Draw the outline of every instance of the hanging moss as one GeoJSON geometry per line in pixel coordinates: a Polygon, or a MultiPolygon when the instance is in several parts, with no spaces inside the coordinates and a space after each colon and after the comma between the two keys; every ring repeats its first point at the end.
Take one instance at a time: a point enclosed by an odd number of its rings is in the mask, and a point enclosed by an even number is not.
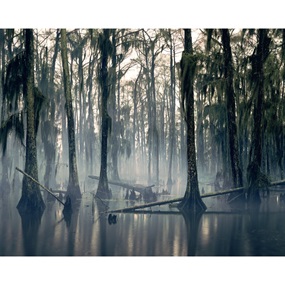
{"type": "Polygon", "coordinates": [[[24,75],[25,57],[25,53],[21,52],[9,61],[7,66],[3,89],[3,100],[7,100],[8,106],[8,110],[11,112],[18,110],[19,97],[20,97],[23,86],[24,75]]]}
{"type": "Polygon", "coordinates": [[[24,144],[24,125],[22,117],[22,113],[18,113],[11,115],[7,120],[2,123],[0,130],[0,142],[2,146],[2,151],[4,155],[6,153],[7,143],[9,133],[15,130],[16,139],[17,137],[23,146],[24,144]]]}

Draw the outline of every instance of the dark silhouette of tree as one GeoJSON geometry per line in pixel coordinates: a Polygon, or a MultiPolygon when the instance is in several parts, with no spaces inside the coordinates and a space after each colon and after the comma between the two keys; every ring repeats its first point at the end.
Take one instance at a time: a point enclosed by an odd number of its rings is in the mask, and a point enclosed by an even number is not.
{"type": "MultiPolygon", "coordinates": [[[[228,29],[221,29],[222,36],[222,40],[224,59],[224,66],[225,90],[226,97],[227,115],[227,123],[228,141],[228,145],[230,157],[231,175],[230,181],[232,181],[234,188],[242,187],[243,185],[242,172],[240,167],[239,156],[239,152],[237,132],[236,118],[236,114],[235,97],[233,85],[233,64],[231,47],[230,42],[230,34],[228,29]]],[[[239,199],[246,198],[238,194],[230,194],[229,200],[239,197],[239,199]]]]}
{"type": "MultiPolygon", "coordinates": [[[[56,30],[56,34],[53,53],[52,55],[51,64],[49,67],[49,52],[52,53],[46,47],[45,49],[43,59],[43,61],[39,64],[41,68],[40,76],[41,74],[40,83],[40,88],[44,93],[45,97],[47,97],[47,103],[42,113],[41,133],[41,137],[43,145],[45,162],[45,166],[46,165],[44,177],[44,185],[48,188],[54,187],[56,183],[55,178],[55,170],[56,150],[57,152],[56,144],[56,140],[58,136],[59,130],[56,125],[56,107],[60,105],[60,97],[56,96],[55,89],[54,77],[55,73],[55,65],[58,54],[60,50],[60,29],[56,30]]],[[[53,198],[50,194],[46,197],[53,199],[53,198]]]]}
{"type": "Polygon", "coordinates": [[[264,83],[265,79],[264,72],[264,66],[267,59],[269,55],[269,47],[271,40],[266,29],[259,29],[257,35],[257,39],[258,41],[257,46],[251,58],[252,70],[251,79],[253,99],[254,103],[253,116],[253,124],[252,142],[250,152],[250,160],[249,164],[247,168],[248,188],[248,198],[249,202],[254,202],[260,203],[260,198],[259,189],[267,185],[268,183],[266,176],[261,172],[262,154],[262,139],[264,128],[263,116],[264,112],[264,83]]]}
{"type": "Polygon", "coordinates": [[[200,197],[196,161],[195,136],[194,113],[194,93],[193,88],[197,59],[193,52],[191,30],[189,29],[184,29],[185,40],[185,45],[181,61],[181,88],[183,107],[185,111],[185,119],[187,126],[187,182],[186,191],[183,200],[179,204],[179,209],[182,211],[196,212],[197,213],[205,210],[206,206],[200,197]]]}
{"type": "MultiPolygon", "coordinates": [[[[6,57],[6,53],[7,53],[5,48],[6,38],[5,31],[4,29],[0,29],[0,39],[1,67],[1,123],[3,123],[5,119],[7,110],[7,106],[3,90],[4,89],[5,79],[5,73],[6,57]]],[[[5,195],[10,192],[11,188],[9,181],[9,176],[8,172],[9,172],[8,162],[9,158],[4,152],[1,160],[2,166],[2,171],[1,180],[0,184],[2,189],[0,194],[1,196],[5,195]]]]}
{"type": "Polygon", "coordinates": [[[111,29],[112,42],[112,70],[110,73],[110,78],[111,82],[110,87],[110,116],[112,120],[112,130],[110,138],[111,158],[112,161],[111,166],[111,179],[118,181],[120,180],[118,168],[119,142],[119,136],[121,127],[120,116],[120,106],[118,103],[120,99],[116,97],[120,94],[116,96],[117,82],[119,78],[116,70],[117,68],[118,62],[122,61],[118,58],[117,51],[117,33],[116,29],[111,29]]]}
{"type": "Polygon", "coordinates": [[[174,42],[172,33],[170,29],[167,32],[167,37],[169,41],[170,59],[169,66],[170,64],[170,77],[169,96],[170,94],[169,103],[169,110],[170,114],[169,125],[169,161],[168,170],[167,187],[169,192],[171,192],[173,182],[172,177],[172,172],[174,156],[175,136],[175,82],[175,44],[174,42]]]}
{"type": "MultiPolygon", "coordinates": [[[[25,42],[25,54],[23,78],[23,94],[26,102],[27,118],[26,150],[25,168],[25,172],[38,181],[37,149],[36,144],[36,137],[38,121],[35,119],[37,111],[35,101],[34,72],[34,47],[33,30],[31,29],[24,30],[25,42]]],[[[39,186],[26,177],[23,178],[22,195],[17,207],[20,214],[31,213],[35,213],[42,214],[45,208],[45,205],[40,192],[39,186]]]]}
{"type": "Polygon", "coordinates": [[[74,118],[72,102],[72,98],[70,80],[68,66],[67,50],[66,29],[61,29],[61,45],[62,59],[63,73],[64,91],[66,103],[66,111],[68,127],[68,139],[69,161],[69,180],[67,190],[67,194],[71,198],[72,203],[81,198],[81,194],[79,185],[77,165],[76,152],[75,131],[74,118]]]}
{"type": "Polygon", "coordinates": [[[101,162],[100,175],[99,182],[96,194],[97,197],[105,199],[109,199],[113,196],[108,186],[107,169],[107,160],[108,138],[108,133],[110,129],[111,120],[108,114],[107,106],[109,94],[109,87],[108,59],[110,54],[111,48],[111,43],[109,38],[110,34],[110,29],[103,29],[103,31],[99,37],[99,46],[101,54],[101,66],[99,76],[99,82],[101,89],[101,94],[102,98],[101,105],[101,112],[102,116],[101,127],[101,162]]]}

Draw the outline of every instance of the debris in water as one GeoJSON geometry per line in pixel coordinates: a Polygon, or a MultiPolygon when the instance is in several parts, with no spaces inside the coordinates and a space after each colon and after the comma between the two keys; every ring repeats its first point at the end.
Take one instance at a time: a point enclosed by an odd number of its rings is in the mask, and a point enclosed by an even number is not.
{"type": "Polygon", "coordinates": [[[112,215],[111,212],[108,216],[108,222],[111,226],[111,224],[116,224],[117,222],[117,215],[112,215]]]}

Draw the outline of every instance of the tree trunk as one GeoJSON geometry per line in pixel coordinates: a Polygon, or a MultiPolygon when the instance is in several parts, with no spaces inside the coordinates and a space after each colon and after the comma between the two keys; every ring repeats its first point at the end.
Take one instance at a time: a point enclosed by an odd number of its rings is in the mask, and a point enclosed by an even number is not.
{"type": "Polygon", "coordinates": [[[152,141],[153,151],[153,169],[155,176],[154,175],[156,185],[159,185],[159,137],[157,127],[157,117],[156,102],[156,98],[155,77],[154,73],[155,65],[155,58],[154,51],[152,51],[151,70],[151,87],[152,97],[151,95],[152,112],[151,116],[152,122],[152,135],[153,143],[152,141]]]}
{"type": "MultiPolygon", "coordinates": [[[[110,93],[111,93],[110,111],[110,115],[112,119],[112,131],[110,139],[111,139],[111,156],[112,162],[111,173],[111,177],[113,180],[120,181],[118,169],[118,158],[119,144],[120,122],[118,114],[118,106],[116,106],[116,95],[117,75],[116,70],[117,66],[116,37],[116,31],[114,28],[112,31],[112,71],[110,75],[111,79],[110,93]]],[[[119,82],[119,77],[118,80],[119,82]]],[[[117,96],[119,95],[118,93],[117,96]]]]}
{"type": "Polygon", "coordinates": [[[92,60],[92,62],[90,57],[89,68],[88,77],[87,82],[89,90],[88,91],[88,127],[89,131],[88,135],[88,139],[86,143],[86,160],[88,164],[88,168],[91,174],[94,170],[93,166],[94,162],[95,150],[95,139],[96,141],[95,134],[95,126],[94,122],[93,105],[92,90],[93,92],[93,79],[92,81],[94,70],[94,60],[92,60]]]}
{"type": "Polygon", "coordinates": [[[200,212],[205,210],[206,206],[200,197],[196,161],[195,138],[194,111],[194,91],[193,89],[196,64],[197,59],[193,54],[191,33],[191,29],[184,29],[185,37],[185,47],[184,51],[182,55],[181,63],[181,74],[182,78],[181,82],[182,96],[182,101],[186,104],[185,109],[186,113],[187,135],[187,183],[185,195],[183,199],[179,205],[179,209],[183,211],[196,212],[200,212]]]}
{"type": "MultiPolygon", "coordinates": [[[[227,116],[228,145],[230,156],[231,178],[233,185],[230,185],[230,187],[238,188],[243,186],[242,176],[242,172],[240,167],[239,156],[239,152],[237,132],[236,118],[235,113],[236,115],[235,98],[233,84],[233,68],[232,55],[230,43],[230,35],[228,29],[222,29],[222,40],[224,56],[224,74],[226,85],[226,94],[227,116]]],[[[231,200],[234,197],[230,197],[231,200]]]]}
{"type": "Polygon", "coordinates": [[[100,177],[98,186],[96,196],[103,199],[109,199],[113,196],[108,186],[107,171],[107,151],[108,135],[108,131],[110,127],[110,118],[108,114],[107,108],[107,104],[109,95],[108,80],[108,71],[107,67],[108,63],[108,53],[110,46],[110,42],[109,38],[110,30],[108,29],[104,29],[102,34],[101,34],[99,39],[101,55],[101,65],[99,82],[102,90],[101,94],[102,98],[101,105],[102,103],[102,107],[101,136],[101,160],[100,177]]]}
{"type": "Polygon", "coordinates": [[[174,87],[175,73],[175,67],[173,63],[173,61],[175,54],[173,51],[172,36],[170,32],[169,31],[170,41],[170,101],[170,113],[169,134],[169,159],[168,172],[167,189],[170,194],[171,191],[173,182],[172,179],[172,175],[173,155],[174,150],[175,130],[175,91],[174,87]]]}
{"type": "Polygon", "coordinates": [[[4,29],[0,29],[0,43],[1,61],[1,114],[0,119],[1,117],[1,123],[4,117],[4,104],[3,100],[4,98],[3,93],[5,74],[5,64],[6,66],[5,57],[5,38],[4,29]]]}
{"type": "Polygon", "coordinates": [[[204,146],[204,133],[203,114],[203,94],[199,91],[198,90],[197,97],[197,144],[197,167],[200,172],[205,173],[205,160],[204,151],[205,153],[204,146]]]}
{"type": "MultiPolygon", "coordinates": [[[[138,97],[138,82],[141,75],[141,73],[142,67],[141,67],[137,77],[134,84],[133,95],[134,114],[133,125],[133,140],[132,144],[133,148],[133,175],[136,176],[137,164],[136,145],[136,141],[137,123],[137,119],[138,115],[137,115],[138,97]]],[[[139,142],[139,139],[138,140],[139,142]]]]}
{"type": "MultiPolygon", "coordinates": [[[[26,149],[25,172],[33,177],[38,180],[37,152],[36,141],[35,114],[34,80],[34,52],[33,29],[27,29],[24,31],[25,37],[25,62],[24,71],[23,78],[24,76],[23,92],[27,107],[27,124],[26,145],[26,149]]],[[[24,176],[22,187],[22,195],[19,202],[17,206],[20,215],[25,214],[35,213],[41,215],[45,209],[45,205],[40,192],[38,185],[33,182],[25,177],[24,176]]]]}
{"type": "MultiPolygon", "coordinates": [[[[153,155],[153,151],[152,153],[153,147],[153,133],[152,128],[153,130],[152,123],[153,125],[152,112],[152,108],[151,83],[150,85],[151,80],[149,74],[149,66],[148,53],[146,50],[145,57],[145,63],[146,67],[142,70],[144,71],[146,80],[145,85],[147,99],[148,125],[147,135],[148,163],[147,174],[148,172],[148,184],[152,183],[153,181],[152,171],[153,171],[152,167],[153,155]]],[[[146,48],[144,44],[145,50],[146,48]]],[[[144,155],[143,153],[142,156],[144,155]]]]}
{"type": "Polygon", "coordinates": [[[263,121],[263,113],[264,91],[264,65],[267,58],[269,54],[269,47],[271,39],[267,35],[267,30],[263,29],[258,29],[258,44],[255,52],[252,56],[252,87],[254,99],[254,107],[253,114],[254,124],[253,128],[252,141],[250,153],[250,162],[247,169],[248,185],[249,183],[248,194],[248,200],[251,202],[260,202],[259,189],[261,185],[260,183],[262,179],[261,167],[262,157],[262,143],[263,121]]]}
{"type": "MultiPolygon", "coordinates": [[[[6,66],[5,59],[5,38],[4,29],[0,29],[0,38],[1,66],[1,112],[0,119],[1,125],[6,115],[7,110],[7,106],[6,101],[4,98],[3,87],[4,89],[5,69],[5,64],[6,66]]],[[[3,197],[3,195],[9,194],[11,190],[11,186],[9,180],[9,174],[8,172],[9,168],[7,167],[9,158],[6,154],[3,154],[1,158],[2,171],[2,175],[0,184],[2,189],[1,190],[0,196],[3,197]]]]}
{"type": "Polygon", "coordinates": [[[76,199],[80,199],[81,195],[78,178],[77,162],[76,157],[75,127],[72,101],[71,87],[68,66],[67,50],[66,29],[61,29],[61,45],[62,57],[63,75],[64,87],[66,103],[66,107],[68,130],[68,134],[69,156],[69,180],[67,190],[67,194],[71,198],[72,203],[76,202],[76,199]]]}
{"type": "MultiPolygon", "coordinates": [[[[56,111],[56,106],[58,102],[58,98],[55,94],[55,89],[54,78],[56,61],[58,53],[59,48],[60,36],[60,32],[61,31],[57,30],[54,48],[54,52],[52,58],[52,63],[50,68],[45,75],[41,76],[44,81],[48,77],[47,89],[48,88],[47,92],[46,92],[49,99],[49,103],[47,109],[47,113],[46,120],[42,126],[42,133],[44,130],[45,134],[44,145],[46,154],[45,155],[47,161],[46,166],[46,171],[44,177],[45,186],[50,187],[49,185],[55,185],[55,168],[56,154],[56,150],[57,128],[55,127],[56,111]]],[[[46,63],[46,67],[48,70],[48,62],[46,63]]],[[[46,55],[47,61],[48,61],[48,57],[46,55]]]]}

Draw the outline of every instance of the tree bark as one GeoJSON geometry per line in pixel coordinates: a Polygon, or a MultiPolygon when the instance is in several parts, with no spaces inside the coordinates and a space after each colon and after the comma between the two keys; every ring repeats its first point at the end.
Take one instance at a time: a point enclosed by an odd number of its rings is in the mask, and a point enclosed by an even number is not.
{"type": "MultiPolygon", "coordinates": [[[[111,77],[111,87],[110,85],[111,90],[110,115],[112,119],[112,131],[110,139],[111,139],[111,154],[112,164],[111,173],[111,177],[113,180],[120,181],[118,169],[118,161],[119,141],[120,127],[121,127],[119,118],[118,113],[118,107],[116,103],[116,95],[117,75],[116,71],[117,65],[117,59],[116,44],[117,46],[116,37],[116,29],[112,29],[112,68],[111,77]]],[[[119,82],[119,77],[118,80],[119,82]]],[[[119,95],[118,93],[117,96],[119,95]]]]}
{"type": "Polygon", "coordinates": [[[93,174],[93,170],[95,151],[95,139],[96,141],[95,134],[95,127],[94,120],[92,96],[93,88],[93,81],[94,65],[95,67],[94,61],[96,60],[90,58],[89,65],[89,69],[87,82],[89,90],[88,91],[88,129],[89,129],[87,145],[86,150],[86,160],[88,164],[88,168],[91,174],[92,172],[93,174]]]}
{"type": "Polygon", "coordinates": [[[76,200],[81,198],[81,194],[79,185],[76,154],[75,129],[72,101],[71,87],[68,66],[67,50],[66,29],[61,29],[61,42],[62,60],[63,72],[64,90],[66,102],[66,109],[68,129],[69,163],[69,181],[67,189],[67,193],[68,194],[73,204],[76,200]]]}
{"type": "Polygon", "coordinates": [[[248,194],[248,200],[255,203],[255,202],[259,203],[260,201],[259,189],[262,176],[261,170],[262,154],[262,143],[263,121],[263,114],[264,92],[264,65],[267,58],[269,54],[269,47],[271,39],[267,35],[267,30],[263,29],[258,29],[258,43],[255,52],[252,56],[252,87],[254,99],[254,105],[253,116],[254,122],[252,138],[252,143],[250,153],[250,162],[247,169],[248,185],[249,183],[248,194]]]}
{"type": "MultiPolygon", "coordinates": [[[[26,146],[25,172],[33,177],[38,180],[37,152],[36,139],[35,116],[35,107],[34,84],[34,50],[33,29],[27,29],[24,31],[25,39],[25,59],[23,87],[23,93],[26,100],[27,110],[27,123],[26,146]]],[[[25,177],[24,176],[22,187],[22,195],[18,203],[17,207],[20,215],[25,214],[36,213],[41,216],[45,208],[45,205],[43,200],[38,185],[33,182],[25,177]]]]}
{"type": "MultiPolygon", "coordinates": [[[[141,67],[137,77],[134,84],[133,95],[134,116],[133,123],[133,140],[132,144],[133,148],[133,166],[134,176],[136,176],[137,164],[136,144],[136,134],[138,126],[137,125],[137,120],[138,114],[137,116],[138,94],[138,83],[141,76],[142,67],[141,67]]],[[[139,142],[139,137],[138,140],[139,142]]]]}
{"type": "MultiPolygon", "coordinates": [[[[242,172],[240,167],[239,156],[238,138],[237,135],[236,115],[235,97],[233,85],[233,68],[232,53],[230,43],[230,35],[228,29],[222,29],[222,41],[224,57],[224,74],[226,85],[226,89],[225,91],[226,95],[227,117],[228,144],[230,156],[231,176],[233,183],[233,188],[242,187],[243,185],[242,176],[242,172]]],[[[234,197],[230,197],[231,200],[234,197]]]]}
{"type": "Polygon", "coordinates": [[[191,31],[190,29],[184,29],[185,39],[185,47],[184,51],[182,55],[181,63],[182,87],[181,85],[182,93],[182,102],[185,102],[186,106],[185,107],[186,116],[185,118],[187,126],[187,183],[185,195],[179,206],[180,211],[198,212],[204,211],[206,207],[200,196],[199,190],[197,169],[196,162],[195,135],[194,114],[194,92],[193,88],[196,65],[197,60],[193,53],[191,31]]]}
{"type": "Polygon", "coordinates": [[[168,172],[167,189],[170,194],[171,191],[173,182],[172,179],[172,175],[173,155],[174,150],[175,130],[175,90],[174,86],[175,76],[175,70],[174,59],[175,55],[173,41],[172,43],[172,38],[171,31],[169,31],[170,43],[170,100],[169,98],[170,104],[170,113],[169,134],[169,159],[168,172]]]}
{"type": "Polygon", "coordinates": [[[151,70],[151,90],[152,94],[151,98],[152,98],[151,102],[152,106],[152,112],[151,116],[152,124],[152,133],[153,145],[152,143],[153,149],[153,169],[155,176],[155,181],[156,185],[159,185],[159,137],[157,127],[157,117],[156,102],[156,98],[155,77],[154,73],[155,67],[155,59],[154,50],[152,49],[151,70]]]}
{"type": "Polygon", "coordinates": [[[105,28],[99,39],[99,42],[101,54],[101,63],[100,76],[99,81],[102,92],[101,91],[102,100],[101,102],[102,106],[101,137],[101,163],[99,184],[97,189],[96,196],[102,199],[109,199],[113,196],[108,186],[107,169],[107,157],[108,131],[110,127],[111,121],[107,109],[107,104],[109,95],[108,80],[109,75],[108,74],[108,67],[107,69],[110,44],[109,36],[110,34],[110,30],[105,28]]]}

